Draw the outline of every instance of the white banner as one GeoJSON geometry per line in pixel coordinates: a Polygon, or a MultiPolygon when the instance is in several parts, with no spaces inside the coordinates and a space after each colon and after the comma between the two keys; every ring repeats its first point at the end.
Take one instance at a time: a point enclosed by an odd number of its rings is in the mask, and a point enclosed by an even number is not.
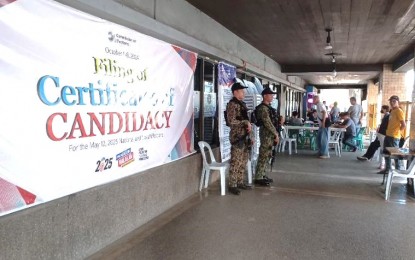
{"type": "Polygon", "coordinates": [[[226,123],[224,119],[224,112],[229,101],[233,96],[231,89],[232,84],[233,84],[236,77],[236,67],[220,62],[218,65],[218,80],[219,112],[219,132],[220,144],[221,158],[222,162],[226,161],[230,159],[230,150],[231,146],[229,138],[229,134],[230,128],[226,126],[226,123]]]}
{"type": "Polygon", "coordinates": [[[20,0],[9,3],[0,3],[0,80],[1,84],[0,109],[0,214],[33,203],[47,201],[127,176],[187,155],[193,152],[193,74],[196,64],[196,54],[115,24],[48,0],[20,0]],[[8,201],[14,191],[3,191],[14,186],[25,202],[8,201]]]}

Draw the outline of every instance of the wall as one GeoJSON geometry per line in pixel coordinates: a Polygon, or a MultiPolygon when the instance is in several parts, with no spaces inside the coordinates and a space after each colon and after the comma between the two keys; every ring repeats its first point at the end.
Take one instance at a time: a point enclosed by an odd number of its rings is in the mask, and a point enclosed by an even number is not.
{"type": "Polygon", "coordinates": [[[57,0],[59,2],[102,18],[122,25],[173,44],[177,45],[210,57],[219,61],[225,61],[240,68],[252,72],[256,75],[280,82],[297,89],[304,89],[304,81],[299,79],[294,83],[289,82],[286,75],[281,72],[281,66],[276,62],[202,12],[183,0],[120,0],[116,1],[112,0],[57,0]]]}
{"type": "MultiPolygon", "coordinates": [[[[124,179],[90,189],[21,211],[10,214],[0,218],[0,259],[82,259],[88,256],[132,231],[198,191],[201,169],[201,155],[197,154],[175,162],[170,163],[124,179]]],[[[219,158],[217,149],[215,158],[219,158]]],[[[219,174],[212,174],[216,179],[219,174]]]]}
{"type": "MultiPolygon", "coordinates": [[[[415,88],[414,86],[410,101],[412,102],[411,108],[410,121],[409,128],[410,126],[409,133],[410,139],[409,146],[410,150],[415,151],[415,111],[415,88]]],[[[413,85],[415,86],[415,76],[414,79],[413,85]]],[[[415,58],[413,61],[414,64],[413,64],[415,67],[415,58]]],[[[415,53],[415,48],[414,51],[415,53]]]]}
{"type": "Polygon", "coordinates": [[[378,85],[375,85],[373,81],[369,81],[368,85],[367,86],[367,104],[368,106],[366,110],[368,114],[366,117],[368,121],[367,122],[367,126],[369,126],[372,130],[376,130],[377,126],[378,125],[380,121],[379,112],[382,104],[378,104],[379,89],[378,85]]]}
{"type": "Polygon", "coordinates": [[[367,98],[368,104],[376,104],[378,100],[379,87],[376,85],[375,85],[373,81],[369,81],[367,87],[367,98]]]}
{"type": "Polygon", "coordinates": [[[408,101],[411,101],[412,97],[410,95],[408,96],[405,84],[405,73],[399,72],[392,72],[392,65],[388,64],[384,64],[383,69],[381,80],[382,90],[382,104],[389,104],[389,98],[393,95],[397,95],[400,99],[400,106],[403,110],[405,115],[405,119],[407,126],[404,131],[404,135],[408,137],[410,129],[411,109],[411,105],[408,104],[408,101]]]}
{"type": "Polygon", "coordinates": [[[410,150],[415,151],[415,112],[414,114],[415,108],[415,89],[414,87],[412,94],[411,102],[412,102],[411,106],[410,121],[408,135],[410,136],[410,140],[409,145],[410,150]]]}
{"type": "Polygon", "coordinates": [[[400,97],[400,101],[409,101],[409,97],[406,96],[405,81],[405,73],[402,73],[392,72],[392,65],[390,64],[384,64],[381,78],[382,92],[382,105],[389,105],[388,99],[393,95],[397,95],[400,97]]]}
{"type": "MultiPolygon", "coordinates": [[[[198,191],[199,180],[201,171],[201,155],[197,154],[181,160],[134,175],[127,178],[64,197],[56,200],[5,216],[0,218],[0,259],[83,259],[132,231],[198,191]]],[[[282,74],[279,64],[274,61],[183,0],[130,0],[126,1],[96,0],[60,0],[60,2],[86,12],[202,54],[240,66],[246,61],[246,69],[257,74],[299,89],[304,86],[296,86],[286,80],[286,76],[282,74]]],[[[216,158],[220,158],[216,149],[216,158]]]]}

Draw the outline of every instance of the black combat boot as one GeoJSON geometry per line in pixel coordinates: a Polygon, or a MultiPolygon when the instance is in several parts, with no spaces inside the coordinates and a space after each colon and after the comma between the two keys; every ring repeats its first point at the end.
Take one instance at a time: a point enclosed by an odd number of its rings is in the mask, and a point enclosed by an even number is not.
{"type": "Polygon", "coordinates": [[[269,178],[268,176],[264,175],[263,178],[264,179],[271,183],[273,183],[273,179],[269,178]]]}
{"type": "Polygon", "coordinates": [[[228,187],[228,191],[233,194],[236,195],[240,195],[240,190],[236,187],[228,187]]]}
{"type": "Polygon", "coordinates": [[[254,183],[261,186],[270,186],[270,182],[265,179],[255,179],[254,183]]]}
{"type": "Polygon", "coordinates": [[[239,184],[238,183],[237,188],[244,190],[251,190],[252,188],[252,186],[249,186],[242,183],[243,184],[239,184]]]}

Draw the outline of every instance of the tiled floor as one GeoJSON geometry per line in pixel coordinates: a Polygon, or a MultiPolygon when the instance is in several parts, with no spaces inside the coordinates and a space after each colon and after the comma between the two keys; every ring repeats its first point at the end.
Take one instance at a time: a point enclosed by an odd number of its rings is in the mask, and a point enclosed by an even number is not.
{"type": "Polygon", "coordinates": [[[150,223],[94,255],[90,259],[415,259],[415,231],[413,221],[415,214],[415,200],[411,195],[407,195],[405,184],[394,184],[390,202],[384,200],[384,187],[380,186],[383,176],[376,174],[378,162],[360,162],[355,158],[362,153],[344,152],[340,158],[333,155],[330,159],[319,159],[310,151],[300,151],[297,155],[279,154],[273,170],[269,175],[275,181],[272,187],[258,187],[250,191],[243,191],[240,196],[230,195],[220,196],[219,187],[215,185],[175,207],[150,223]]]}

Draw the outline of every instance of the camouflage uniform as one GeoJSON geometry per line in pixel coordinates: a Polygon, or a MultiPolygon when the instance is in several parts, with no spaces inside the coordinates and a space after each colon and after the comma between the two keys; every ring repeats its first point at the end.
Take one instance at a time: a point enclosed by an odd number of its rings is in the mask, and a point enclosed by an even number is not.
{"type": "Polygon", "coordinates": [[[226,112],[227,110],[227,119],[230,130],[231,156],[230,162],[229,179],[229,187],[235,187],[238,185],[244,184],[244,176],[246,165],[248,160],[249,150],[251,145],[250,136],[247,131],[247,127],[250,122],[247,114],[248,110],[244,102],[240,101],[234,97],[227,105],[226,112]]]}
{"type": "Polygon", "coordinates": [[[264,123],[260,128],[259,132],[260,140],[259,157],[258,158],[256,170],[255,179],[260,179],[264,178],[266,165],[272,155],[272,147],[274,143],[274,139],[278,134],[274,125],[276,125],[276,120],[275,116],[274,109],[268,105],[263,103],[257,107],[257,114],[258,118],[256,118],[264,123]]]}

